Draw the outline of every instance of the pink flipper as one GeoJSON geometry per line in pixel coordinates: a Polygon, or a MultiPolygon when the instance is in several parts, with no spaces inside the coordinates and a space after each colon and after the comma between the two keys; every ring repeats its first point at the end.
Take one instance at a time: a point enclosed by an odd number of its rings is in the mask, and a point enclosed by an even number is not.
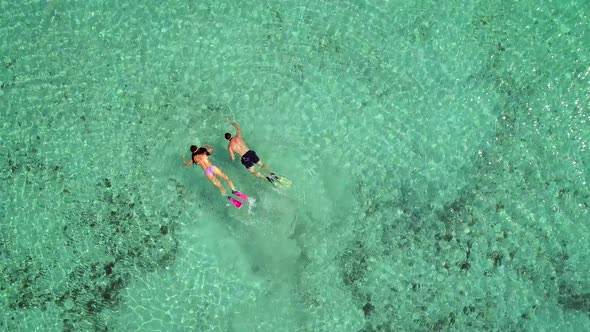
{"type": "Polygon", "coordinates": [[[231,197],[228,197],[230,201],[235,207],[239,209],[240,207],[241,209],[242,204],[241,202],[231,197]]]}
{"type": "Polygon", "coordinates": [[[248,199],[248,196],[244,194],[237,191],[233,191],[231,192],[239,198],[245,201],[246,200],[248,199]]]}

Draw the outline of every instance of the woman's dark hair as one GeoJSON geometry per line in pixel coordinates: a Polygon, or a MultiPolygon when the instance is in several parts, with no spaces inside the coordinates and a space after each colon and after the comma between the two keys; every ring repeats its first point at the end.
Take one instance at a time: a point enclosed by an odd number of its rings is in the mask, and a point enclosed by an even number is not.
{"type": "Polygon", "coordinates": [[[232,137],[230,133],[225,133],[225,138],[228,140],[232,137]]]}
{"type": "Polygon", "coordinates": [[[198,147],[195,145],[191,145],[190,150],[193,154],[194,153],[198,150],[198,147]]]}

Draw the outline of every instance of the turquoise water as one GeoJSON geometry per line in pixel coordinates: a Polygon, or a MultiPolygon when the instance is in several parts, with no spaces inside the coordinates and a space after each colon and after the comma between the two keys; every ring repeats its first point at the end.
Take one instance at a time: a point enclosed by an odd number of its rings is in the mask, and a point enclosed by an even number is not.
{"type": "Polygon", "coordinates": [[[116,0],[86,1],[1,1],[0,132],[0,331],[579,331],[590,330],[589,152],[590,126],[590,6],[585,2],[450,1],[446,2],[362,1],[347,3],[320,1],[147,1],[130,4],[116,0]],[[229,160],[223,134],[234,129],[225,122],[229,116],[242,126],[245,140],[272,169],[294,181],[292,189],[281,193],[229,160]],[[181,157],[192,143],[216,146],[212,159],[252,201],[239,210],[228,205],[197,168],[184,169],[181,157]]]}

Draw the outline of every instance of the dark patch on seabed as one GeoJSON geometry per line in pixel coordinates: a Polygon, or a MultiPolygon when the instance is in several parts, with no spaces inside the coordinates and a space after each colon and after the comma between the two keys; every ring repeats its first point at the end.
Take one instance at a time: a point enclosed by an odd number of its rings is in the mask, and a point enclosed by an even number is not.
{"type": "Polygon", "coordinates": [[[584,292],[576,291],[572,286],[565,284],[559,285],[559,291],[558,302],[564,309],[569,310],[583,312],[590,316],[590,290],[588,289],[584,292]]]}
{"type": "MultiPolygon", "coordinates": [[[[102,253],[95,257],[104,257],[78,263],[67,274],[66,279],[53,289],[49,289],[45,286],[52,284],[50,270],[57,268],[55,263],[51,263],[29,256],[10,267],[2,267],[2,292],[8,292],[8,306],[11,311],[24,311],[34,308],[45,311],[56,305],[60,311],[63,331],[77,331],[81,330],[108,331],[100,315],[103,310],[116,308],[121,300],[121,292],[133,278],[127,271],[140,269],[144,273],[170,267],[175,261],[178,249],[178,241],[175,237],[179,225],[175,221],[181,212],[181,206],[173,206],[159,213],[155,220],[150,220],[143,212],[141,196],[137,187],[122,184],[110,178],[104,178],[97,182],[98,202],[89,205],[83,204],[71,204],[62,230],[66,248],[75,256],[81,251],[81,243],[86,243],[102,253]],[[98,212],[105,204],[109,207],[106,212],[98,212]]],[[[46,169],[30,156],[26,156],[31,163],[24,165],[13,162],[9,164],[9,172],[19,171],[24,168],[37,169],[46,169]]],[[[11,255],[10,250],[3,244],[3,255],[11,255]]],[[[14,315],[10,318],[14,325],[18,324],[14,315]]]]}
{"type": "MultiPolygon", "coordinates": [[[[533,83],[546,73],[533,73],[533,77],[515,78],[512,72],[505,69],[504,57],[511,46],[510,42],[499,40],[490,44],[490,57],[483,69],[468,79],[467,84],[481,84],[495,90],[500,99],[497,109],[497,127],[492,139],[493,146],[482,149],[470,176],[470,185],[464,188],[440,210],[433,211],[414,195],[408,185],[401,187],[401,198],[397,201],[380,200],[372,193],[364,191],[364,187],[388,187],[387,184],[364,183],[356,192],[362,223],[369,225],[381,224],[383,253],[387,257],[393,250],[387,248],[404,249],[425,239],[420,239],[426,218],[438,220],[444,226],[442,231],[435,235],[433,245],[436,255],[442,259],[442,268],[450,273],[460,273],[467,278],[472,278],[474,261],[472,256],[482,254],[489,266],[480,277],[492,277],[498,274],[512,273],[519,279],[536,284],[545,289],[547,297],[554,297],[564,310],[590,314],[590,292],[582,285],[572,285],[559,280],[566,279],[564,263],[568,258],[566,245],[557,245],[558,252],[548,258],[548,266],[555,268],[555,276],[548,277],[539,272],[537,268],[518,259],[518,255],[523,255],[513,243],[511,229],[496,225],[497,236],[488,243],[488,252],[476,252],[474,235],[463,230],[489,221],[479,219],[481,215],[511,214],[514,210],[513,202],[518,200],[518,194],[508,193],[498,196],[499,184],[516,180],[515,188],[539,190],[545,189],[551,184],[557,184],[558,190],[554,193],[560,201],[575,200],[577,206],[588,208],[588,195],[566,180],[553,178],[550,182],[540,182],[528,175],[527,160],[510,159],[510,154],[519,149],[526,150],[518,145],[529,146],[533,143],[522,140],[523,135],[530,132],[542,135],[536,127],[540,122],[539,116],[528,109],[535,96],[533,83]],[[400,210],[401,214],[394,224],[383,218],[392,209],[400,210]],[[457,250],[465,252],[461,260],[455,261],[446,258],[448,253],[457,250]]],[[[527,322],[536,316],[537,305],[532,305],[518,313],[518,320],[495,322],[497,318],[492,316],[498,305],[493,294],[489,293],[475,301],[469,300],[460,308],[436,318],[426,318],[426,308],[415,307],[421,318],[414,326],[426,331],[440,331],[453,329],[502,330],[525,330],[527,322]]],[[[338,257],[343,284],[349,288],[366,320],[365,327],[357,332],[388,331],[395,330],[393,321],[382,317],[394,316],[395,312],[390,303],[384,306],[371,300],[372,296],[363,292],[365,288],[368,261],[367,245],[362,242],[363,235],[359,235],[338,257]]],[[[408,287],[419,296],[429,295],[417,280],[408,287]]],[[[495,23],[482,18],[481,25],[490,25],[495,23]]],[[[392,295],[392,303],[400,300],[392,295]]],[[[538,156],[528,156],[530,160],[538,156]]],[[[381,285],[387,293],[386,285],[381,285]]],[[[548,125],[545,130],[552,130],[548,125]]]]}
{"type": "Polygon", "coordinates": [[[340,263],[341,277],[344,284],[352,290],[353,294],[357,297],[365,297],[360,291],[358,287],[359,283],[363,282],[367,272],[368,256],[364,243],[360,240],[356,240],[347,247],[344,253],[336,258],[340,263]]]}
{"type": "MultiPolygon", "coordinates": [[[[22,142],[16,143],[5,142],[6,145],[1,150],[5,158],[4,168],[0,174],[2,175],[1,180],[6,180],[23,173],[31,173],[33,176],[40,177],[46,176],[46,180],[51,181],[56,181],[60,183],[64,181],[64,176],[59,165],[52,164],[48,164],[43,154],[39,147],[43,142],[43,138],[39,135],[35,135],[22,142]]],[[[41,183],[38,188],[43,189],[44,185],[41,183]]]]}

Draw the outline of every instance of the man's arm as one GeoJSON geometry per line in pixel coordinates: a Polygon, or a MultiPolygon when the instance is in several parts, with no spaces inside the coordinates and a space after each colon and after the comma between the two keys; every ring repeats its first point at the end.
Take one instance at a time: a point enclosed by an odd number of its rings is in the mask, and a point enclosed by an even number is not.
{"type": "Polygon", "coordinates": [[[234,154],[234,152],[230,146],[228,144],[228,149],[232,163],[235,159],[234,154]]]}
{"type": "Polygon", "coordinates": [[[241,129],[239,125],[237,123],[229,121],[229,123],[237,129],[236,136],[236,137],[241,138],[241,129]]]}

